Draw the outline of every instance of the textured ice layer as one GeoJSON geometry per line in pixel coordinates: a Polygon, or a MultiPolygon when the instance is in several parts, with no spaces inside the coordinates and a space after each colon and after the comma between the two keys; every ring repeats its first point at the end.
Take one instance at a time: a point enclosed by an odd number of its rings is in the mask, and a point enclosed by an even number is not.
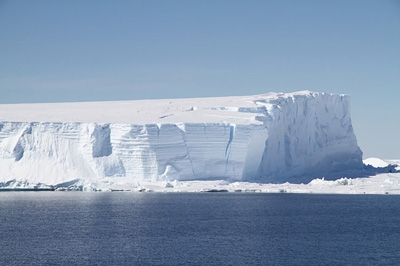
{"type": "Polygon", "coordinates": [[[361,151],[357,145],[351,122],[349,110],[349,100],[347,96],[304,91],[290,94],[274,93],[253,96],[188,99],[85,103],[31,104],[0,105],[0,181],[12,181],[54,185],[80,179],[99,181],[122,177],[128,182],[175,180],[207,180],[220,179],[230,181],[251,181],[280,183],[288,181],[297,182],[310,180],[316,177],[334,177],[335,173],[355,170],[363,168],[361,151]]]}

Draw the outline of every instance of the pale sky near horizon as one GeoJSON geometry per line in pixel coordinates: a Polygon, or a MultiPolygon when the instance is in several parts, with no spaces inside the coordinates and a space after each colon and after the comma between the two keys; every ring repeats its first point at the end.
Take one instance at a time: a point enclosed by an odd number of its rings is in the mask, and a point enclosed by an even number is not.
{"type": "Polygon", "coordinates": [[[365,158],[400,159],[400,0],[343,0],[331,1],[309,0],[259,0],[241,1],[229,0],[207,1],[86,1],[0,0],[0,103],[125,100],[171,98],[227,96],[260,94],[272,91],[287,92],[306,90],[347,94],[351,96],[351,110],[354,129],[365,158]]]}

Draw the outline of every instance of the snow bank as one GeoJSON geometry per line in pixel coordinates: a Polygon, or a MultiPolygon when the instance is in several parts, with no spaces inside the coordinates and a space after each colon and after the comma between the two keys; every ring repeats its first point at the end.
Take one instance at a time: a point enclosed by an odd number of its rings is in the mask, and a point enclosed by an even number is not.
{"type": "Polygon", "coordinates": [[[58,185],[75,180],[84,180],[99,187],[107,187],[108,182],[119,185],[190,180],[225,180],[231,182],[241,182],[246,181],[267,183],[308,182],[317,177],[334,178],[340,173],[363,169],[362,153],[357,144],[351,123],[348,96],[304,91],[289,94],[275,93],[254,96],[188,99],[108,102],[0,105],[0,181],[15,180],[32,184],[58,185]]]}

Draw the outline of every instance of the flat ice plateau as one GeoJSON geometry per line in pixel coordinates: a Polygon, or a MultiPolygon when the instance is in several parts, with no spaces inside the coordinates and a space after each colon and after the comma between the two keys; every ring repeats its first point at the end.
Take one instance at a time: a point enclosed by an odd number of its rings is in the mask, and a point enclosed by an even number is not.
{"type": "Polygon", "coordinates": [[[0,104],[0,188],[47,188],[91,190],[176,191],[224,191],[346,193],[400,193],[399,176],[395,161],[389,163],[372,158],[364,164],[351,123],[349,96],[302,91],[293,93],[270,93],[261,95],[212,98],[104,102],[36,104],[0,104]]]}

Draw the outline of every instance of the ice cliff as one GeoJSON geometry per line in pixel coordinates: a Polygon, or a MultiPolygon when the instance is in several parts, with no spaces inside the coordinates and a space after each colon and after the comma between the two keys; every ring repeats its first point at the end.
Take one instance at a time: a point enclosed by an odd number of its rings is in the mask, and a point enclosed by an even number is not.
{"type": "Polygon", "coordinates": [[[81,179],[92,180],[108,180],[119,177],[129,182],[173,180],[212,180],[272,182],[276,183],[308,181],[316,177],[334,177],[335,173],[355,170],[363,168],[361,151],[357,145],[350,118],[349,96],[304,91],[289,94],[275,93],[251,96],[190,99],[73,103],[0,105],[0,182],[19,182],[54,185],[81,179]]]}

